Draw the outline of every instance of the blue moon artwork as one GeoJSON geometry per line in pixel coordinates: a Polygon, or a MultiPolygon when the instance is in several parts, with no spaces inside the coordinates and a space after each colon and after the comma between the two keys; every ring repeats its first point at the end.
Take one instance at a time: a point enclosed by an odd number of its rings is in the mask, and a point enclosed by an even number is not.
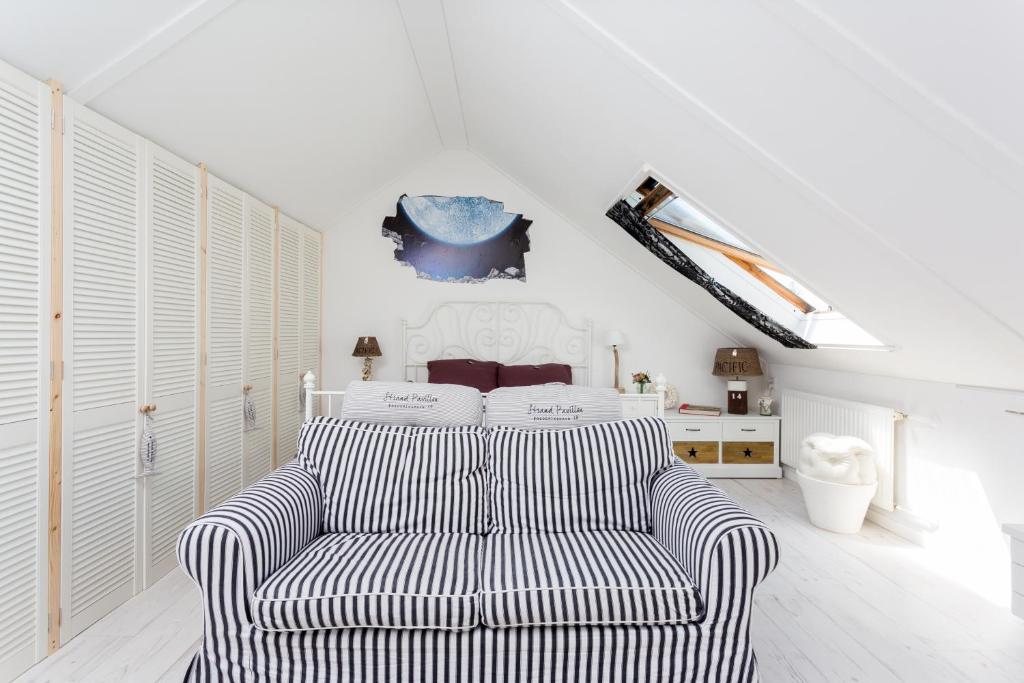
{"type": "Polygon", "coordinates": [[[519,214],[505,212],[503,203],[483,197],[414,196],[402,195],[398,200],[395,215],[386,217],[382,225],[382,234],[396,243],[394,258],[400,263],[413,267],[420,278],[448,282],[483,282],[490,279],[512,279],[526,281],[525,254],[530,248],[528,230],[532,222],[519,214]]]}

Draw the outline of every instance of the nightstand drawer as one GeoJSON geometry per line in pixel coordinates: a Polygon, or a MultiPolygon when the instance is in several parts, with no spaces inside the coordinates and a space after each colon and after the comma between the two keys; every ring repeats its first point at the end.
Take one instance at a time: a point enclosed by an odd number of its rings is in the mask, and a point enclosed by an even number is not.
{"type": "Polygon", "coordinates": [[[719,441],[673,441],[673,451],[678,458],[690,464],[717,464],[719,461],[719,441]]]}
{"type": "Polygon", "coordinates": [[[722,462],[726,464],[773,464],[775,460],[775,442],[759,441],[727,441],[722,444],[722,462]]]}
{"type": "Polygon", "coordinates": [[[721,440],[722,434],[722,424],[714,422],[669,422],[667,425],[669,434],[671,439],[683,441],[709,441],[717,442],[721,440]]]}
{"type": "Polygon", "coordinates": [[[723,425],[724,429],[723,441],[732,442],[776,441],[778,437],[778,423],[773,421],[747,423],[739,422],[730,422],[723,425]]]}

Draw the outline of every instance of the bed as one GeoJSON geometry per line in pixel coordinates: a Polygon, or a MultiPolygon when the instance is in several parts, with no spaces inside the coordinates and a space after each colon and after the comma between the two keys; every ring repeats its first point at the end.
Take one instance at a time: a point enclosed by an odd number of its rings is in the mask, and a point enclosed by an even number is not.
{"type": "MultiPolygon", "coordinates": [[[[412,382],[426,382],[428,362],[440,359],[468,358],[514,365],[558,363],[571,367],[573,384],[592,387],[592,325],[591,321],[573,322],[558,306],[545,302],[445,302],[430,311],[418,322],[402,321],[402,364],[404,380],[412,382]]],[[[318,379],[311,371],[303,377],[306,419],[316,414],[334,415],[344,398],[344,389],[318,388],[318,379]]],[[[649,394],[621,394],[624,417],[664,416],[665,385],[655,385],[649,394]]]]}

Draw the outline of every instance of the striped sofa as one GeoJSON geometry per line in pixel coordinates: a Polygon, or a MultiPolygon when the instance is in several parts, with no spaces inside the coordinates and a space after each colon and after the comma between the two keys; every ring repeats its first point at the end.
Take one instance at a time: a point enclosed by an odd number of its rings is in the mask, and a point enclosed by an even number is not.
{"type": "Polygon", "coordinates": [[[424,428],[372,425],[317,417],[303,425],[298,458],[195,521],[180,535],[179,562],[202,590],[205,635],[185,679],[199,681],[572,681],[757,681],[758,674],[749,636],[753,590],[776,566],[779,548],[770,530],[684,464],[672,458],[664,422],[649,417],[552,432],[476,427],[424,428]]]}

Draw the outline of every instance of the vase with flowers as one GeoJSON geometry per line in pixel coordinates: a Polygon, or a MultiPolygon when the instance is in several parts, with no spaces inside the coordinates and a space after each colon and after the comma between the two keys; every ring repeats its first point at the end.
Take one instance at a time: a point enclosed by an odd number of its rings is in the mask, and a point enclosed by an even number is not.
{"type": "Polygon", "coordinates": [[[637,372],[632,374],[633,383],[637,386],[637,393],[644,394],[646,386],[652,382],[647,372],[637,372]]]}

